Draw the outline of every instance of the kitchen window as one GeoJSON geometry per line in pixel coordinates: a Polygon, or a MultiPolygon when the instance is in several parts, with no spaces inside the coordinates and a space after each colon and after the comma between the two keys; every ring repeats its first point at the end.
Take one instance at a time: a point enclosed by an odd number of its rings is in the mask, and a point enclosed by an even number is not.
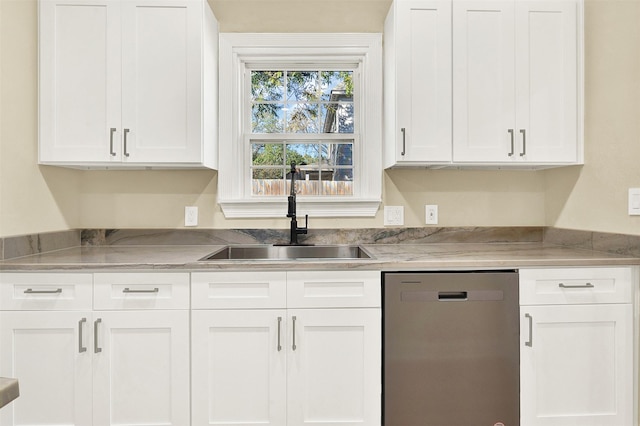
{"type": "Polygon", "coordinates": [[[296,189],[299,212],[313,216],[375,216],[380,203],[382,164],[381,130],[382,90],[381,59],[381,38],[379,34],[220,34],[220,135],[219,202],[226,217],[280,217],[286,214],[286,198],[290,191],[291,164],[296,163],[296,189]]]}

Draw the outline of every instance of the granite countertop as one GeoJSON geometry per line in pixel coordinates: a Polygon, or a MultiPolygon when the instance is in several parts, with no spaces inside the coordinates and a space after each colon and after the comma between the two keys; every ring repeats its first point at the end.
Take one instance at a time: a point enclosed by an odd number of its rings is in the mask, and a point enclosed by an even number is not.
{"type": "Polygon", "coordinates": [[[14,379],[0,377],[0,409],[15,399],[19,396],[19,391],[18,380],[14,379]]]}
{"type": "Polygon", "coordinates": [[[448,243],[444,244],[365,244],[361,246],[372,255],[373,259],[315,260],[223,260],[199,262],[200,258],[225,246],[219,245],[121,245],[76,247],[17,258],[0,262],[0,271],[77,270],[147,270],[151,269],[168,270],[201,270],[294,269],[298,270],[327,269],[398,270],[423,270],[484,268],[488,269],[529,267],[640,265],[640,258],[590,250],[570,248],[540,243],[448,243]]]}

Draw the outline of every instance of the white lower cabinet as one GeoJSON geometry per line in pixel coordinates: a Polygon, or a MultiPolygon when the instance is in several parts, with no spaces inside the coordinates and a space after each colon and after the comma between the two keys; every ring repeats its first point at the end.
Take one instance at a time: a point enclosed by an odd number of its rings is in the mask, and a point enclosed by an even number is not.
{"type": "Polygon", "coordinates": [[[91,344],[88,333],[86,340],[81,341],[80,336],[86,333],[79,333],[80,327],[89,327],[90,312],[53,311],[49,312],[20,312],[0,311],[0,376],[19,378],[20,397],[0,411],[0,425],[5,426],[48,425],[65,425],[84,426],[92,424],[92,353],[87,348],[91,344]]]}
{"type": "Polygon", "coordinates": [[[17,274],[2,274],[0,283],[7,298],[0,301],[0,376],[15,377],[19,379],[20,397],[0,412],[0,426],[64,425],[85,426],[131,425],[162,426],[184,426],[189,424],[189,304],[173,310],[154,310],[154,301],[171,280],[174,284],[167,294],[180,294],[179,288],[188,287],[189,274],[161,274],[143,273],[121,274],[78,274],[85,281],[69,278],[69,274],[17,274]],[[105,306],[112,302],[98,298],[92,299],[91,285],[108,285],[113,277],[109,298],[126,299],[124,303],[130,310],[92,310],[91,306],[105,306]],[[128,281],[127,292],[118,286],[128,281]],[[55,310],[58,305],[74,310],[55,310]]]}
{"type": "Polygon", "coordinates": [[[192,426],[219,425],[379,425],[381,405],[381,339],[380,272],[315,272],[270,272],[257,274],[244,272],[192,273],[193,295],[211,294],[210,298],[200,297],[192,299],[192,426]],[[246,302],[253,299],[260,309],[251,309],[246,302]],[[325,299],[327,307],[315,306],[325,299]],[[242,309],[233,309],[234,299],[242,309]]]}
{"type": "Polygon", "coordinates": [[[521,425],[526,426],[629,426],[633,424],[634,410],[633,389],[634,385],[632,285],[633,268],[572,268],[568,269],[520,270],[521,378],[521,425]]]}

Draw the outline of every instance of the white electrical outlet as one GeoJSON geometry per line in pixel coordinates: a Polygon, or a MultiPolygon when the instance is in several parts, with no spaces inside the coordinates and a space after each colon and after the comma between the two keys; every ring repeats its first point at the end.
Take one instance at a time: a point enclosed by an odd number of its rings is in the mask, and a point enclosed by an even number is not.
{"type": "Polygon", "coordinates": [[[628,215],[640,215],[640,188],[629,188],[628,205],[628,215]]]}
{"type": "Polygon", "coordinates": [[[397,225],[399,226],[404,225],[404,206],[384,206],[384,225],[387,226],[397,225]]]}
{"type": "Polygon", "coordinates": [[[436,205],[425,205],[425,224],[432,225],[438,224],[438,206],[436,205]]]}
{"type": "Polygon", "coordinates": [[[198,207],[194,206],[186,206],[185,209],[185,227],[193,226],[197,226],[198,224],[198,207]]]}

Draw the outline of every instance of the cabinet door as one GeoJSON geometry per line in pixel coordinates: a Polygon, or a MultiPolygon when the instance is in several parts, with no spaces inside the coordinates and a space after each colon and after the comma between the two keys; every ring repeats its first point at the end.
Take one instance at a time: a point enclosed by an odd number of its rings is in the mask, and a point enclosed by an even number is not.
{"type": "Polygon", "coordinates": [[[396,3],[396,34],[395,32],[397,104],[395,113],[397,118],[396,139],[396,158],[401,162],[447,162],[451,160],[451,2],[414,0],[396,3]]]}
{"type": "Polygon", "coordinates": [[[109,147],[112,139],[117,146],[121,133],[120,66],[120,3],[106,0],[42,0],[39,4],[39,138],[41,163],[58,162],[100,162],[120,160],[119,146],[109,147]]]}
{"type": "Polygon", "coordinates": [[[19,378],[20,397],[0,411],[0,424],[5,426],[50,425],[67,425],[84,426],[91,425],[92,413],[92,386],[91,373],[92,357],[89,326],[91,319],[90,314],[83,312],[9,312],[0,312],[0,376],[19,378]]]}
{"type": "Polygon", "coordinates": [[[130,0],[122,3],[122,44],[123,149],[125,162],[160,163],[178,163],[201,162],[201,88],[202,3],[182,0],[130,0]]]}
{"type": "Polygon", "coordinates": [[[287,347],[288,357],[287,393],[288,397],[288,425],[312,424],[316,426],[329,425],[380,425],[381,410],[381,310],[374,309],[310,309],[288,310],[290,337],[287,347]]]}
{"type": "Polygon", "coordinates": [[[521,417],[523,426],[626,426],[631,424],[633,415],[632,304],[607,305],[521,306],[521,417]]]}
{"type": "Polygon", "coordinates": [[[514,58],[514,2],[500,1],[455,1],[453,8],[453,160],[460,162],[500,162],[515,161],[517,156],[512,141],[515,143],[515,81],[514,58]]]}
{"type": "Polygon", "coordinates": [[[286,343],[285,310],[220,310],[216,311],[192,311],[192,426],[219,425],[273,425],[281,426],[286,424],[286,343]]]}
{"type": "Polygon", "coordinates": [[[575,0],[563,0],[559,1],[524,1],[516,2],[516,101],[518,140],[516,154],[529,162],[577,162],[578,127],[577,116],[578,105],[577,92],[577,5],[575,0]]]}
{"type": "Polygon", "coordinates": [[[93,348],[94,394],[94,409],[93,426],[122,425],[162,425],[183,426],[189,424],[189,311],[111,311],[94,313],[95,344],[93,348]]]}

